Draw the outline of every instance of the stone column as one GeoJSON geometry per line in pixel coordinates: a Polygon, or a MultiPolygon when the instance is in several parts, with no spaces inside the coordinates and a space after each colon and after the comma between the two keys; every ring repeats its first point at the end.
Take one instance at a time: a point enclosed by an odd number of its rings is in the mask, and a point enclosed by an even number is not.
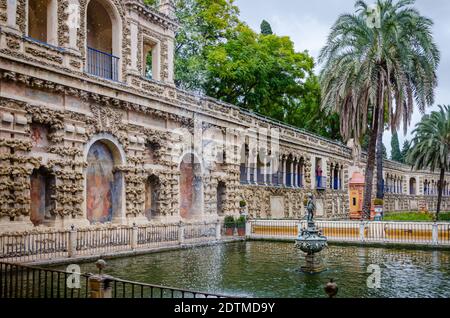
{"type": "Polygon", "coordinates": [[[131,61],[130,70],[135,73],[138,73],[138,49],[140,46],[138,42],[138,27],[137,23],[134,22],[130,22],[130,38],[131,50],[130,57],[131,61]]]}
{"type": "Polygon", "coordinates": [[[17,21],[17,0],[7,0],[7,26],[12,29],[17,30],[18,30],[17,21]]]}
{"type": "Polygon", "coordinates": [[[77,244],[77,231],[73,225],[71,228],[71,230],[69,233],[69,240],[68,253],[68,257],[71,258],[75,257],[76,256],[77,244]]]}
{"type": "Polygon", "coordinates": [[[93,275],[88,278],[88,282],[90,294],[90,298],[112,298],[112,293],[111,278],[105,275],[93,275]]]}
{"type": "Polygon", "coordinates": [[[286,186],[286,182],[287,180],[286,176],[287,170],[287,160],[283,158],[282,161],[282,185],[285,186],[286,186]]]}
{"type": "Polygon", "coordinates": [[[294,161],[293,178],[293,184],[294,188],[298,188],[298,180],[297,176],[298,168],[298,161],[296,160],[294,161]]]}
{"type": "Polygon", "coordinates": [[[68,34],[69,38],[68,49],[79,53],[78,43],[77,45],[78,35],[78,31],[80,27],[81,18],[80,15],[80,7],[79,0],[69,0],[67,11],[68,15],[68,19],[67,23],[68,27],[68,34]]]}

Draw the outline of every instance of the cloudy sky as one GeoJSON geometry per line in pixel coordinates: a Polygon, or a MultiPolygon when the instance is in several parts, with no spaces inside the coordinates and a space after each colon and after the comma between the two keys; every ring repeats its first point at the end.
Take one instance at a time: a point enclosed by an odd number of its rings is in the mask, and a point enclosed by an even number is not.
{"type": "MultiPolygon", "coordinates": [[[[253,29],[258,30],[262,20],[266,19],[272,26],[273,31],[279,35],[288,35],[294,41],[297,51],[307,50],[313,57],[317,58],[319,51],[325,43],[330,28],[341,13],[354,13],[354,0],[235,0],[236,4],[240,9],[242,20],[246,21],[253,29]]],[[[422,14],[434,20],[434,37],[441,51],[441,63],[438,72],[439,85],[436,92],[436,105],[429,109],[428,112],[440,104],[450,104],[450,0],[416,0],[416,6],[422,14]]],[[[413,122],[406,137],[409,138],[414,126],[421,119],[421,114],[416,110],[413,116],[413,122]]],[[[390,148],[391,133],[385,133],[384,142],[389,152],[390,148]]],[[[401,147],[405,138],[401,131],[399,136],[401,147]]]]}

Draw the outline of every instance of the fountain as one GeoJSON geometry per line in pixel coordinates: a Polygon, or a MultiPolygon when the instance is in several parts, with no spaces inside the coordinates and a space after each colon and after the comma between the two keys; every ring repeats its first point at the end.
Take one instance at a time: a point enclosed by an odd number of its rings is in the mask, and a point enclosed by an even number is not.
{"type": "Polygon", "coordinates": [[[306,205],[307,215],[307,229],[300,228],[301,226],[299,224],[299,236],[297,237],[295,247],[306,253],[305,260],[305,264],[301,268],[302,272],[307,273],[313,274],[323,272],[325,269],[322,263],[320,258],[315,255],[322,251],[327,246],[327,238],[320,233],[316,226],[314,222],[314,212],[316,208],[314,203],[314,199],[312,194],[308,194],[308,200],[306,205]]]}

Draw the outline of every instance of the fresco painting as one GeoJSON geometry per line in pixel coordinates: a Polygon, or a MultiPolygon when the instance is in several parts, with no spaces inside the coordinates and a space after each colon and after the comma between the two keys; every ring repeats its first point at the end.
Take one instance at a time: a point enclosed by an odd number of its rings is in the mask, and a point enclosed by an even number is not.
{"type": "Polygon", "coordinates": [[[92,223],[102,223],[111,222],[113,217],[120,214],[122,185],[121,184],[121,176],[119,172],[114,173],[114,162],[112,153],[106,145],[100,142],[97,142],[91,146],[88,154],[87,183],[87,196],[86,200],[87,204],[87,218],[92,223]]]}
{"type": "Polygon", "coordinates": [[[32,123],[30,131],[31,129],[32,150],[35,151],[45,151],[49,144],[48,137],[49,130],[47,129],[49,128],[44,125],[38,124],[33,124],[32,123]]]}

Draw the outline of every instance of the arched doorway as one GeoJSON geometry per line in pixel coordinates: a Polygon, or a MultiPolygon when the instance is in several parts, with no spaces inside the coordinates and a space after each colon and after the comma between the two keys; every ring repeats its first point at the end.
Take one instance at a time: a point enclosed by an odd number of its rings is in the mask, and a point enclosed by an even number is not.
{"type": "Polygon", "coordinates": [[[160,216],[159,199],[160,201],[160,181],[158,177],[153,175],[147,179],[146,186],[145,212],[145,215],[149,221],[150,220],[154,219],[160,216]]]}
{"type": "Polygon", "coordinates": [[[411,178],[410,181],[410,195],[416,195],[416,180],[415,178],[411,178]]]}
{"type": "Polygon", "coordinates": [[[32,174],[30,179],[31,183],[30,194],[31,199],[30,206],[30,219],[32,223],[36,226],[44,224],[45,220],[49,220],[53,217],[51,212],[55,207],[54,197],[55,193],[55,176],[51,174],[49,170],[43,167],[34,170],[32,174]]]}
{"type": "Polygon", "coordinates": [[[122,216],[123,177],[121,172],[115,169],[117,160],[115,160],[111,147],[114,147],[108,142],[100,140],[92,144],[87,155],[86,191],[86,211],[87,219],[92,223],[104,223],[113,221],[113,218],[122,216]]]}
{"type": "Polygon", "coordinates": [[[121,20],[119,15],[113,5],[108,0],[90,0],[88,4],[86,17],[87,35],[87,70],[90,74],[115,81],[119,80],[120,69],[121,45],[121,20]]]}
{"type": "Polygon", "coordinates": [[[180,167],[180,217],[188,219],[201,215],[203,202],[203,185],[201,171],[201,165],[194,154],[186,154],[181,162],[180,167]]]}

